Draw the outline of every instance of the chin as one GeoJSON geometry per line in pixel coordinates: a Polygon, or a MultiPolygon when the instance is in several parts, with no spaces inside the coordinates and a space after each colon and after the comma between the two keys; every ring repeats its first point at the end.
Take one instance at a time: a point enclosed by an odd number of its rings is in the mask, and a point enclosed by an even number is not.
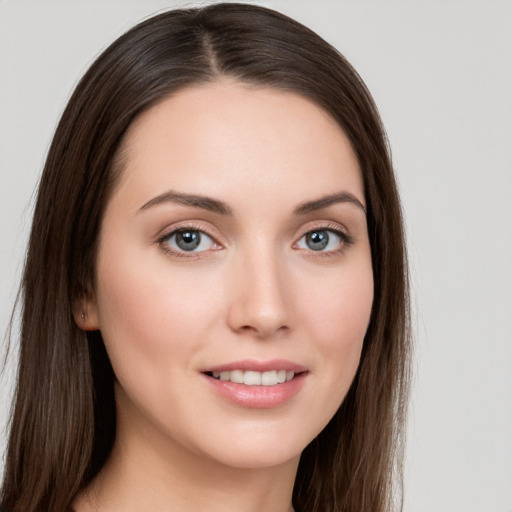
{"type": "Polygon", "coordinates": [[[294,464],[298,463],[303,447],[300,450],[295,447],[281,447],[276,450],[274,444],[270,444],[267,446],[253,446],[239,447],[237,446],[225,453],[219,453],[211,454],[212,459],[223,465],[239,469],[257,469],[277,467],[291,463],[294,464]]]}
{"type": "Polygon", "coordinates": [[[297,421],[292,427],[281,425],[270,425],[266,424],[254,425],[247,424],[240,428],[231,429],[220,434],[212,431],[208,445],[196,446],[194,451],[206,456],[212,460],[226,466],[243,469],[254,469],[275,467],[290,463],[297,464],[303,450],[321,430],[321,428],[304,428],[304,425],[297,421]]]}

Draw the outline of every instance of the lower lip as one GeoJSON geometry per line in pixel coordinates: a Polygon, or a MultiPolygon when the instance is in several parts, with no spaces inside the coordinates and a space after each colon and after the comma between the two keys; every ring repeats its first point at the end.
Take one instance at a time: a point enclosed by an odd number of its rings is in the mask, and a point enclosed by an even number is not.
{"type": "Polygon", "coordinates": [[[222,381],[204,374],[203,375],[209,384],[219,395],[240,406],[261,409],[277,407],[284,404],[298,393],[304,384],[308,372],[304,372],[296,375],[292,380],[279,384],[271,386],[252,386],[236,383],[229,381],[222,381]]]}

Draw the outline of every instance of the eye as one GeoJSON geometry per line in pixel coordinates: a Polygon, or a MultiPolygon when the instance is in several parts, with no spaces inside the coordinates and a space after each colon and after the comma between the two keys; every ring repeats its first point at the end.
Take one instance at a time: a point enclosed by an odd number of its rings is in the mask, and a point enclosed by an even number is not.
{"type": "Polygon", "coordinates": [[[159,242],[165,250],[175,253],[182,253],[202,252],[207,250],[220,248],[220,246],[209,236],[201,230],[190,228],[181,228],[166,235],[159,242]]]}
{"type": "Polygon", "coordinates": [[[330,229],[316,229],[305,234],[299,240],[296,245],[297,248],[309,250],[317,252],[328,252],[341,251],[345,245],[350,244],[351,242],[350,238],[344,233],[330,229]]]}

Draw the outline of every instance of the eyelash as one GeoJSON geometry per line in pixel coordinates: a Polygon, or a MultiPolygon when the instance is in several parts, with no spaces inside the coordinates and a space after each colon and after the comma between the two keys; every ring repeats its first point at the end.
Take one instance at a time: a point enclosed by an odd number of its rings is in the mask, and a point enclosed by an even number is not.
{"type": "MultiPolygon", "coordinates": [[[[172,248],[166,242],[173,236],[180,232],[189,231],[197,231],[211,239],[214,244],[222,247],[203,227],[189,223],[173,228],[162,235],[157,239],[157,243],[165,253],[178,258],[200,258],[202,253],[210,252],[208,250],[202,251],[179,251],[172,248]]],[[[316,232],[325,231],[332,233],[339,237],[341,241],[340,248],[328,251],[317,251],[299,248],[298,250],[306,252],[308,257],[331,257],[342,253],[355,242],[353,237],[340,229],[338,225],[326,224],[324,223],[306,231],[293,245],[295,246],[305,237],[309,234],[316,232]]]]}
{"type": "Polygon", "coordinates": [[[217,245],[222,246],[215,239],[215,238],[206,232],[203,227],[201,227],[192,223],[188,223],[177,227],[174,227],[158,238],[157,242],[160,247],[165,253],[178,258],[196,258],[200,257],[201,253],[206,251],[191,251],[188,253],[185,251],[179,251],[172,248],[166,243],[170,238],[180,232],[189,231],[197,231],[211,239],[217,245]]]}
{"type": "Polygon", "coordinates": [[[338,224],[323,223],[308,229],[294,244],[295,247],[301,240],[309,234],[317,232],[325,231],[329,233],[334,234],[340,238],[340,247],[329,251],[315,251],[311,249],[298,249],[305,252],[305,256],[313,258],[328,258],[342,254],[347,248],[354,244],[354,238],[348,233],[340,229],[338,224]]]}

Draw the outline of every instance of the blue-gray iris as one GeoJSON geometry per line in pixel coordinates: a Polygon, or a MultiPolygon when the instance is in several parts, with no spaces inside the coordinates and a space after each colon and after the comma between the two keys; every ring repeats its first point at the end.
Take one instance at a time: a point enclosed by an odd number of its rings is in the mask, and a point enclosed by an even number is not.
{"type": "Polygon", "coordinates": [[[187,251],[191,251],[197,248],[201,241],[201,234],[197,231],[181,231],[176,234],[176,243],[181,250],[187,251]]]}
{"type": "Polygon", "coordinates": [[[306,235],[306,243],[308,247],[312,250],[317,251],[324,249],[327,245],[329,241],[329,236],[328,232],[324,230],[325,231],[315,231],[311,232],[306,235]]]}

